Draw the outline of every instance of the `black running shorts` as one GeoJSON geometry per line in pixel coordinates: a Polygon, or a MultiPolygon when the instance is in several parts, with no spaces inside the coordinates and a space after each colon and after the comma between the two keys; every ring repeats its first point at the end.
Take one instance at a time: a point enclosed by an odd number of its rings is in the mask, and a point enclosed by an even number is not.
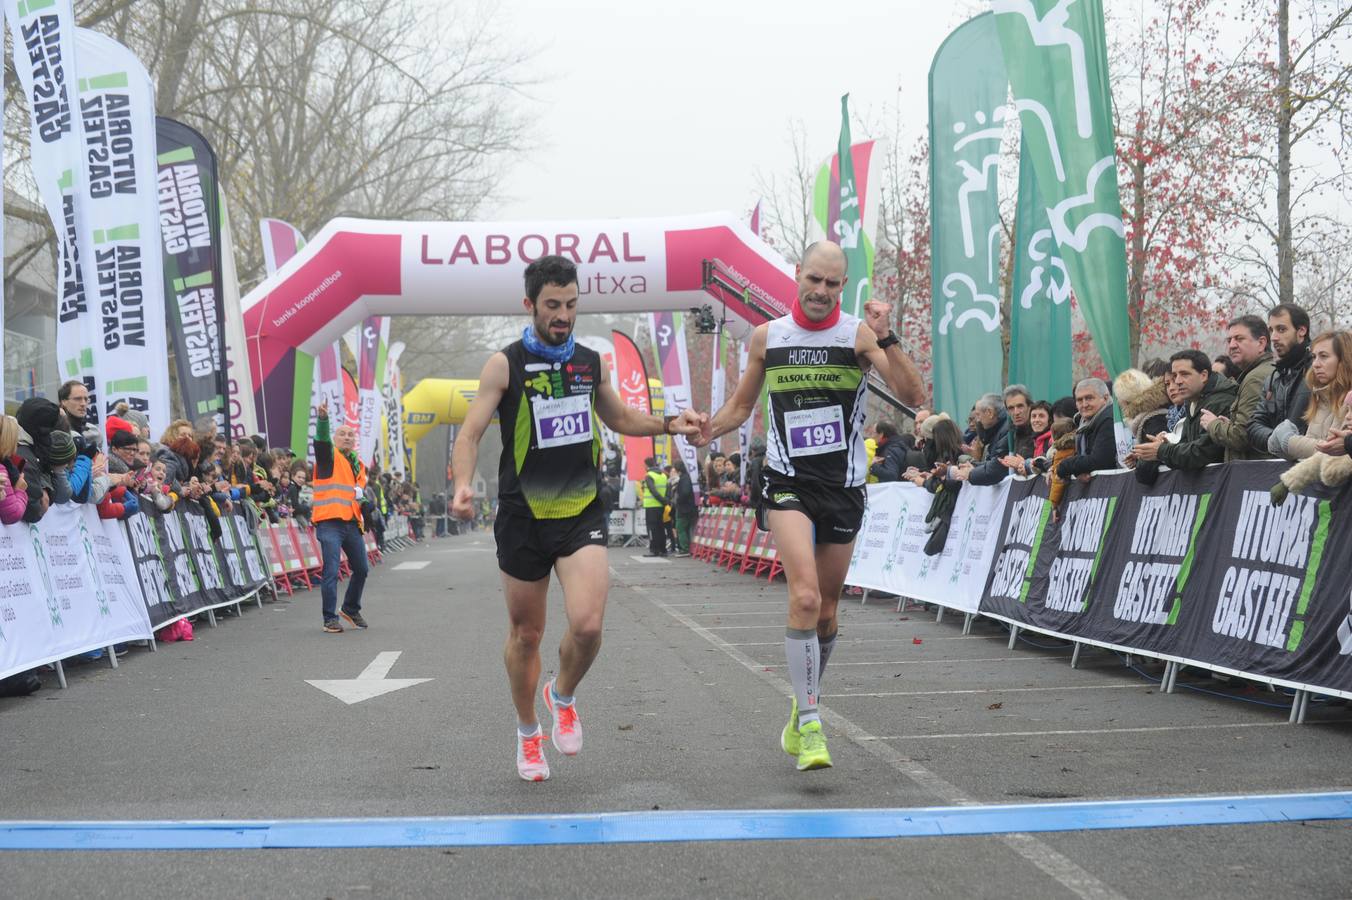
{"type": "Polygon", "coordinates": [[[849,544],[861,528],[865,505],[865,491],[863,487],[833,487],[809,481],[793,479],[766,467],[762,472],[761,498],[757,508],[758,527],[768,529],[767,512],[771,510],[794,510],[804,513],[813,523],[815,544],[849,544]]]}
{"type": "Polygon", "coordinates": [[[494,530],[499,568],[512,577],[526,581],[536,581],[548,576],[557,558],[569,556],[584,546],[593,545],[606,546],[608,537],[608,519],[600,503],[594,501],[577,516],[563,519],[539,519],[501,507],[494,523],[494,530]]]}

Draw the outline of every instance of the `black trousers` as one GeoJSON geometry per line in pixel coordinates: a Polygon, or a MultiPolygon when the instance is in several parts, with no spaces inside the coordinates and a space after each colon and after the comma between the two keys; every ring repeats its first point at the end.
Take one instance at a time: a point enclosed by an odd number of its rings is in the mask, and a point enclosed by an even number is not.
{"type": "Polygon", "coordinates": [[[649,552],[655,555],[667,555],[666,529],[663,520],[663,507],[645,507],[646,526],[650,537],[649,552]]]}

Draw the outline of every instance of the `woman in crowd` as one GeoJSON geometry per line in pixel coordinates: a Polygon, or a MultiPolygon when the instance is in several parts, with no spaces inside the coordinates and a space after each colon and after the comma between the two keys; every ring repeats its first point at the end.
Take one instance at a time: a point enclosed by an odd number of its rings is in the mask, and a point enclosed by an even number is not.
{"type": "Polygon", "coordinates": [[[35,397],[24,401],[17,413],[16,417],[21,430],[18,441],[17,455],[24,460],[28,498],[28,504],[22,520],[33,524],[41,519],[52,501],[52,484],[50,475],[51,435],[60,418],[59,408],[49,400],[35,397]]]}
{"type": "Polygon", "coordinates": [[[1269,442],[1269,451],[1291,460],[1305,459],[1314,455],[1331,430],[1340,427],[1343,421],[1342,400],[1352,387],[1352,332],[1334,331],[1321,334],[1312,342],[1310,350],[1312,361],[1306,375],[1306,383],[1310,389],[1309,407],[1302,411],[1305,424],[1303,435],[1298,423],[1288,419],[1275,428],[1269,442]]]}
{"type": "Polygon", "coordinates": [[[155,455],[155,459],[163,462],[166,470],[165,482],[177,496],[194,498],[200,494],[195,469],[200,453],[200,447],[194,436],[191,424],[186,420],[180,419],[171,423],[160,439],[161,446],[155,455]]]}
{"type": "MultiPolygon", "coordinates": [[[[1153,379],[1140,369],[1128,369],[1120,374],[1114,382],[1114,394],[1118,401],[1126,425],[1131,432],[1133,446],[1149,442],[1155,435],[1168,430],[1168,412],[1172,402],[1169,392],[1171,378],[1167,375],[1153,379]]],[[[1138,461],[1130,454],[1125,462],[1135,469],[1137,480],[1144,484],[1153,484],[1157,478],[1160,464],[1154,460],[1138,461]]]]}
{"type": "Polygon", "coordinates": [[[1052,430],[1053,412],[1051,404],[1045,401],[1038,401],[1031,406],[1029,416],[1029,423],[1034,437],[1034,457],[1040,457],[1046,456],[1052,445],[1052,430]]]}
{"type": "Polygon", "coordinates": [[[22,520],[28,507],[27,484],[22,473],[27,462],[17,454],[20,428],[16,418],[6,415],[0,418],[0,524],[14,524],[22,520]]]}

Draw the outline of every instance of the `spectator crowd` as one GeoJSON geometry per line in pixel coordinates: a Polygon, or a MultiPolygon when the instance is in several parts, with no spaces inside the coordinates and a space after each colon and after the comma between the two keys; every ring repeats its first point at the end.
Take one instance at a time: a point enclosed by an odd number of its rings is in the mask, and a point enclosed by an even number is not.
{"type": "MultiPolygon", "coordinates": [[[[930,552],[941,552],[955,499],[963,485],[994,485],[1013,474],[1048,478],[1052,503],[1058,508],[1070,480],[1088,481],[1095,472],[1130,468],[1141,483],[1153,484],[1162,469],[1191,470],[1238,460],[1281,459],[1294,463],[1271,491],[1274,504],[1317,482],[1335,485],[1352,477],[1352,331],[1331,330],[1312,335],[1309,313],[1292,303],[1273,307],[1266,316],[1243,315],[1227,323],[1225,354],[1214,359],[1197,349],[1184,349],[1119,374],[1111,384],[1095,376],[1079,380],[1071,396],[1039,399],[1019,383],[980,397],[961,426],[947,413],[918,409],[909,432],[885,418],[865,427],[870,482],[908,481],[932,492],[930,552]],[[1115,408],[1131,438],[1120,447],[1115,408]]],[[[639,490],[641,505],[662,508],[662,539],[651,542],[650,555],[689,554],[689,537],[701,506],[755,505],[765,442],[757,437],[744,464],[739,455],[710,452],[701,466],[698,504],[691,479],[679,460],[662,468],[654,459],[639,490]]],[[[608,471],[602,493],[611,509],[619,503],[619,460],[608,471]]]]}

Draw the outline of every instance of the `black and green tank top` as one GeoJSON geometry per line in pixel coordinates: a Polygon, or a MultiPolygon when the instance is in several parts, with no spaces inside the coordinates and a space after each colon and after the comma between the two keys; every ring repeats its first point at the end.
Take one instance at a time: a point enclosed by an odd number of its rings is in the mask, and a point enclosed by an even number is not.
{"type": "Polygon", "coordinates": [[[503,349],[509,365],[509,384],[498,408],[503,448],[499,467],[499,499],[502,506],[537,519],[558,519],[576,516],[596,499],[601,440],[595,405],[601,362],[599,354],[578,344],[570,361],[555,364],[529,352],[520,340],[503,349]]]}
{"type": "Polygon", "coordinates": [[[767,435],[766,466],[783,475],[836,487],[855,487],[864,484],[866,455],[861,432],[865,412],[864,393],[867,386],[854,349],[861,320],[844,312],[835,326],[817,332],[798,327],[789,315],[773,321],[768,326],[765,367],[765,377],[769,395],[771,420],[767,435]]]}

